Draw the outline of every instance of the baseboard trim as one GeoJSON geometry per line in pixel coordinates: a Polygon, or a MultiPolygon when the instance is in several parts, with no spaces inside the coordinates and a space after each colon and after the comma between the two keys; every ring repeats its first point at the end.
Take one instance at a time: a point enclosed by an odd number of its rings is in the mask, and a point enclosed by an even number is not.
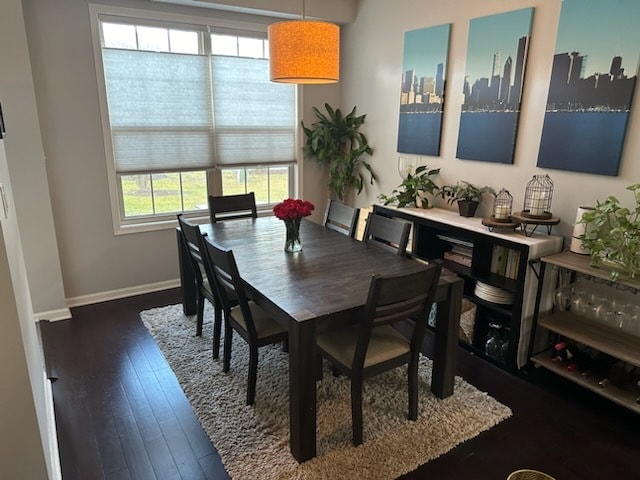
{"type": "Polygon", "coordinates": [[[34,313],[34,318],[35,316],[36,321],[41,320],[45,320],[53,322],[62,320],[71,319],[71,313],[69,308],[63,308],[54,310],[47,311],[34,313]]]}
{"type": "Polygon", "coordinates": [[[70,308],[124,298],[178,287],[180,286],[180,279],[175,279],[166,281],[109,291],[66,299],[66,303],[70,308]]]}

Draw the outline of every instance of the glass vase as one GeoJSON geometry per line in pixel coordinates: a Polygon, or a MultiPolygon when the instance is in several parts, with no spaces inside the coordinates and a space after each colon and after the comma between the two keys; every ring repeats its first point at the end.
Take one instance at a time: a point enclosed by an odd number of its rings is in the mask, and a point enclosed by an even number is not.
{"type": "Polygon", "coordinates": [[[288,220],[285,220],[286,232],[286,237],[284,250],[288,252],[298,252],[302,250],[300,239],[300,225],[301,219],[288,220]]]}

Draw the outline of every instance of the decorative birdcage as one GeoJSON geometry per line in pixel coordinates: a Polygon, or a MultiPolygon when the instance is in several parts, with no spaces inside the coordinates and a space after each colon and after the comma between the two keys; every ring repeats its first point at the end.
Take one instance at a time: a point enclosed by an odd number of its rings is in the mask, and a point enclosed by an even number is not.
{"type": "Polygon", "coordinates": [[[523,208],[522,215],[527,217],[540,219],[551,218],[551,204],[553,189],[553,182],[547,174],[540,174],[532,176],[534,177],[527,183],[523,208]]]}
{"type": "Polygon", "coordinates": [[[502,188],[496,196],[493,208],[492,215],[491,219],[498,222],[508,223],[512,221],[511,217],[512,211],[513,198],[509,191],[504,188],[502,188]]]}

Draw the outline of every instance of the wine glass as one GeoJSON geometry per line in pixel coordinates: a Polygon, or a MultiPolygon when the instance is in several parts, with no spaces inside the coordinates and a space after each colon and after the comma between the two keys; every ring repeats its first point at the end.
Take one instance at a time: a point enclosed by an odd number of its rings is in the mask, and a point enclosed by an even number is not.
{"type": "Polygon", "coordinates": [[[564,286],[557,289],[554,294],[554,304],[558,311],[563,311],[568,310],[571,305],[572,301],[572,297],[571,290],[568,286],[564,286]]]}

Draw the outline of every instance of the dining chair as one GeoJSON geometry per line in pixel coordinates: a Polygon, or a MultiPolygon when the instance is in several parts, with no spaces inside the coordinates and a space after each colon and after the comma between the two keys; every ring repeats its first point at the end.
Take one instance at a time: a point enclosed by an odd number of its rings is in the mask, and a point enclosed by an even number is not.
{"type": "Polygon", "coordinates": [[[203,327],[205,302],[209,300],[214,307],[213,358],[217,359],[219,355],[220,342],[222,323],[222,307],[216,291],[206,271],[205,261],[201,248],[201,240],[204,234],[200,231],[199,226],[188,221],[183,218],[182,214],[177,215],[180,229],[183,248],[189,255],[189,264],[195,278],[197,286],[196,290],[197,310],[196,335],[201,336],[203,327]]]}
{"type": "Polygon", "coordinates": [[[368,216],[363,237],[363,241],[383,248],[399,255],[405,255],[408,242],[411,223],[399,219],[387,217],[373,213],[368,216]]]}
{"type": "Polygon", "coordinates": [[[209,210],[211,223],[216,223],[217,221],[224,220],[244,218],[257,218],[257,211],[254,191],[246,194],[241,194],[221,196],[208,195],[208,200],[209,210]]]}
{"type": "Polygon", "coordinates": [[[359,209],[344,204],[335,200],[329,199],[326,208],[323,223],[324,226],[330,229],[351,237],[354,237],[356,231],[359,214],[359,209]]]}
{"type": "MultiPolygon", "coordinates": [[[[440,275],[441,265],[432,262],[423,270],[409,274],[390,276],[372,275],[366,306],[362,316],[356,324],[340,329],[327,331],[317,337],[317,347],[319,354],[341,373],[349,377],[351,382],[351,400],[353,441],[354,447],[363,443],[362,393],[364,380],[402,365],[408,364],[407,378],[409,398],[408,403],[408,420],[416,420],[418,409],[418,360],[431,306],[433,302],[440,275]],[[408,338],[395,329],[392,324],[410,319],[412,328],[408,338]]],[[[390,396],[394,392],[387,392],[390,396]]]]}
{"type": "Polygon", "coordinates": [[[246,405],[252,405],[255,400],[258,360],[258,348],[264,346],[282,342],[286,351],[288,347],[288,335],[287,330],[270,317],[265,311],[247,297],[232,250],[224,249],[216,245],[208,237],[203,237],[202,242],[207,271],[211,273],[219,297],[221,301],[225,322],[224,332],[223,363],[223,371],[228,372],[230,367],[232,348],[232,335],[235,330],[247,343],[250,351],[246,401],[246,405]],[[233,300],[238,301],[235,306],[233,300]]]}

